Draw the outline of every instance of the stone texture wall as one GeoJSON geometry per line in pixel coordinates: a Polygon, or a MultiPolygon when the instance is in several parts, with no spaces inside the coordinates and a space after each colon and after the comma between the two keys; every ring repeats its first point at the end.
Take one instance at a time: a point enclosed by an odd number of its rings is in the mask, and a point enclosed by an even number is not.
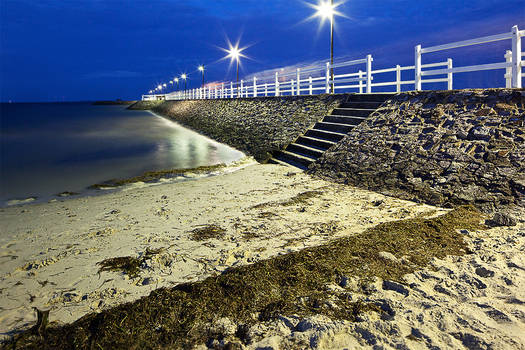
{"type": "Polygon", "coordinates": [[[310,172],[324,178],[350,184],[404,198],[439,205],[473,204],[487,212],[502,207],[525,206],[525,90],[491,89],[487,90],[469,90],[434,92],[402,93],[388,101],[367,120],[358,126],[310,167],[310,172]]]}
{"type": "Polygon", "coordinates": [[[164,102],[164,101],[157,100],[149,101],[142,101],[142,100],[136,102],[127,108],[130,110],[148,110],[164,102]]]}
{"type": "Polygon", "coordinates": [[[348,96],[340,94],[336,95],[297,96],[236,99],[173,101],[167,101],[150,108],[153,112],[169,118],[216,140],[231,146],[253,156],[260,162],[266,161],[270,156],[269,152],[280,149],[292,142],[314,124],[328,114],[342,102],[348,96]]]}

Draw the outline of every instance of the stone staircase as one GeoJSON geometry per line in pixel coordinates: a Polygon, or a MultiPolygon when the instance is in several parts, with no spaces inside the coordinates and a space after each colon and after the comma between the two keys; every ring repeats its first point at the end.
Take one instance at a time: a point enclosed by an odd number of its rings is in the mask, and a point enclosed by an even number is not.
{"type": "Polygon", "coordinates": [[[325,116],[323,120],[316,123],[313,127],[295,141],[282,150],[273,152],[272,157],[268,162],[285,165],[289,165],[303,169],[306,169],[310,164],[316,160],[329,148],[338,142],[350,131],[364,120],[384,102],[394,95],[390,93],[378,93],[374,94],[353,94],[349,95],[348,100],[332,111],[331,115],[325,116]]]}

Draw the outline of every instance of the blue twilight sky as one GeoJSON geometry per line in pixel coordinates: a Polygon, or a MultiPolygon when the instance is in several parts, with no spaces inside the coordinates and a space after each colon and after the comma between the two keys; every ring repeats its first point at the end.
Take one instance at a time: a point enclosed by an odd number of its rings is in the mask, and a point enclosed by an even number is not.
{"type": "MultiPolygon", "coordinates": [[[[327,24],[320,28],[318,19],[305,21],[314,11],[301,0],[0,0],[0,79],[1,101],[69,101],[107,99],[135,99],[155,85],[183,72],[190,73],[190,86],[196,87],[201,83],[197,65],[207,64],[206,81],[235,80],[235,71],[226,60],[219,61],[226,54],[217,48],[227,46],[226,37],[234,42],[241,37],[241,46],[251,45],[244,52],[253,59],[242,61],[241,77],[260,71],[302,63],[327,59],[329,55],[329,28],[327,24]]],[[[396,64],[412,65],[415,44],[427,46],[506,32],[515,24],[525,30],[525,0],[349,0],[337,9],[347,16],[336,19],[335,57],[360,58],[370,52],[374,57],[374,68],[388,68],[396,64]]],[[[510,45],[508,41],[476,48],[452,50],[444,55],[454,58],[455,65],[498,62],[510,45]]],[[[490,75],[471,74],[460,77],[455,87],[503,85],[502,71],[490,75]]],[[[423,60],[429,62],[444,58],[439,54],[428,54],[423,60]]]]}

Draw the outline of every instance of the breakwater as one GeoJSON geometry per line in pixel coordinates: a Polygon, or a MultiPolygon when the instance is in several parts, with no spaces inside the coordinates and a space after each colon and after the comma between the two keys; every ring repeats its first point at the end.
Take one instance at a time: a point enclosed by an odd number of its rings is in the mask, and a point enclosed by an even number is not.
{"type": "Polygon", "coordinates": [[[140,101],[129,108],[134,109],[149,109],[158,114],[164,116],[195,130],[222,143],[225,143],[250,155],[262,163],[270,158],[270,152],[283,148],[309,129],[314,124],[328,114],[347,97],[342,94],[335,95],[297,96],[237,99],[169,101],[140,101]]]}
{"type": "MultiPolygon", "coordinates": [[[[487,212],[502,207],[525,206],[525,89],[477,89],[471,90],[410,92],[398,94],[385,103],[310,166],[309,173],[333,181],[348,184],[402,198],[442,206],[473,204],[487,212]]],[[[131,108],[150,109],[221,142],[228,144],[253,156],[259,161],[267,160],[270,152],[285,147],[340,104],[348,95],[330,95],[259,98],[228,100],[140,101],[131,108]]]]}

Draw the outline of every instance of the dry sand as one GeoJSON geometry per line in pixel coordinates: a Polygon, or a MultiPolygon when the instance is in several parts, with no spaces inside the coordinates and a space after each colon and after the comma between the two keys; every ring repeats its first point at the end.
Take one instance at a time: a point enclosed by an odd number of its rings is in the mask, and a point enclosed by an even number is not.
{"type": "MultiPolygon", "coordinates": [[[[431,216],[442,214],[447,210],[388,197],[376,193],[314,179],[295,169],[274,165],[249,165],[237,171],[193,181],[155,185],[135,184],[115,193],[0,209],[0,334],[4,337],[34,324],[36,317],[33,308],[50,309],[50,321],[71,322],[88,313],[106,308],[147,295],[156,288],[201,279],[232,266],[249,263],[309,246],[318,245],[337,237],[359,233],[382,222],[408,218],[423,214],[431,216]],[[144,263],[139,277],[133,279],[121,272],[100,272],[97,263],[105,259],[124,256],[141,257],[149,250],[161,248],[160,252],[144,263]],[[209,224],[218,225],[227,231],[223,239],[192,240],[192,230],[209,224]],[[302,200],[296,195],[308,193],[302,200]]],[[[395,291],[381,281],[371,284],[367,291],[353,290],[354,298],[381,300],[392,310],[391,317],[381,319],[371,314],[355,324],[318,318],[300,319],[291,317],[252,328],[254,345],[248,348],[271,346],[276,349],[301,344],[315,348],[347,348],[380,346],[406,348],[456,348],[474,341],[481,348],[523,348],[525,329],[525,291],[524,223],[517,227],[493,229],[479,233],[470,232],[465,235],[477,252],[461,258],[453,257],[433,263],[438,270],[429,269],[407,276],[408,287],[395,291]],[[479,267],[494,272],[492,277],[480,276],[479,267]]],[[[352,290],[351,284],[345,289],[333,286],[342,293],[352,290]]]]}

